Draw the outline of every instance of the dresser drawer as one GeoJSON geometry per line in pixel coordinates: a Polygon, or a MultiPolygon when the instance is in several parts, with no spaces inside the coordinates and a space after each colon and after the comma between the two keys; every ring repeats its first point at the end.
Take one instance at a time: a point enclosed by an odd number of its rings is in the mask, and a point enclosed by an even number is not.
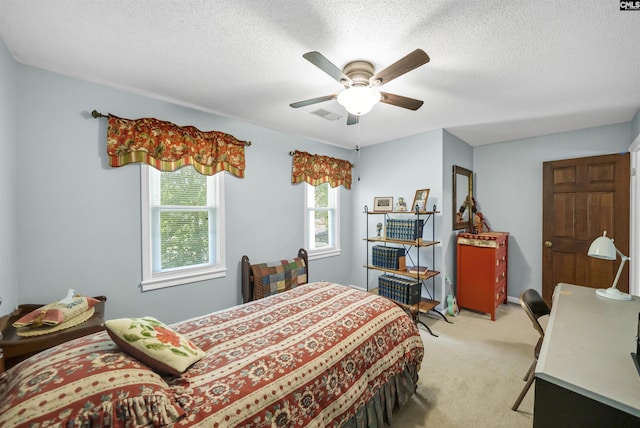
{"type": "Polygon", "coordinates": [[[505,263],[507,260],[507,249],[506,247],[502,247],[500,250],[496,251],[495,258],[496,256],[496,264],[503,263],[505,263]]]}
{"type": "Polygon", "coordinates": [[[506,277],[507,273],[506,269],[506,265],[503,265],[501,269],[496,271],[495,280],[495,284],[497,285],[502,281],[506,281],[506,277]]]}
{"type": "Polygon", "coordinates": [[[495,302],[494,300],[495,307],[500,306],[498,305],[506,301],[506,280],[500,283],[497,287],[495,291],[495,302]]]}

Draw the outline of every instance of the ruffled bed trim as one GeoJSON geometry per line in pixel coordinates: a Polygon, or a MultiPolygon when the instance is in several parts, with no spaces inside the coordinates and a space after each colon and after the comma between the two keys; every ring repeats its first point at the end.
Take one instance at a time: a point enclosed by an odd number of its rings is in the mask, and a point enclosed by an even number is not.
{"type": "Polygon", "coordinates": [[[357,410],[355,415],[344,423],[341,428],[388,428],[391,424],[392,414],[394,409],[403,407],[407,402],[416,389],[418,377],[418,368],[413,365],[409,365],[400,373],[394,376],[379,390],[374,395],[371,400],[368,401],[365,406],[357,410]]]}
{"type": "Polygon", "coordinates": [[[129,428],[142,427],[159,427],[169,425],[177,421],[186,413],[169,398],[163,395],[146,395],[137,397],[125,398],[104,402],[92,409],[86,410],[67,420],[56,425],[62,427],[102,428],[125,427],[129,428]]]}

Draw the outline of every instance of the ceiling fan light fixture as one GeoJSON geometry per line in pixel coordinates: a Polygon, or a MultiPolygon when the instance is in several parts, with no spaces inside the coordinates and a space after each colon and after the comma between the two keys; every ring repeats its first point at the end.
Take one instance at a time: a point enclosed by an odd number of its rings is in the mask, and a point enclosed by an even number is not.
{"type": "Polygon", "coordinates": [[[357,116],[363,115],[369,112],[381,99],[381,95],[379,91],[374,88],[366,86],[356,86],[345,89],[337,97],[337,101],[350,113],[357,116]]]}

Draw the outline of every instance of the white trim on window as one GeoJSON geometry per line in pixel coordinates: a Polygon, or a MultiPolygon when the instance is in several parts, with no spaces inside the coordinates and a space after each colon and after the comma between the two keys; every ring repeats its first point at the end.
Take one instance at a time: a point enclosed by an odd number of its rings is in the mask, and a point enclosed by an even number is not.
{"type": "MultiPolygon", "coordinates": [[[[630,193],[630,252],[629,256],[631,260],[637,260],[640,255],[640,240],[639,236],[640,230],[640,173],[638,170],[640,167],[640,135],[638,135],[632,143],[629,149],[630,153],[631,172],[630,193]]],[[[630,263],[630,276],[629,293],[636,296],[640,295],[640,263],[630,263]]]]}
{"type": "Polygon", "coordinates": [[[304,245],[308,252],[308,258],[311,260],[341,255],[340,240],[340,196],[339,187],[332,188],[328,186],[328,198],[329,206],[325,208],[315,208],[315,187],[307,183],[304,183],[305,187],[304,200],[304,245]],[[329,227],[328,231],[329,245],[323,247],[315,248],[315,240],[313,235],[315,231],[311,226],[315,211],[324,210],[329,211],[329,227]]]}
{"type": "Polygon", "coordinates": [[[141,287],[142,291],[147,291],[206,280],[216,278],[225,277],[227,270],[225,262],[225,226],[224,191],[224,172],[208,178],[208,185],[215,186],[214,201],[216,215],[216,236],[216,242],[212,242],[210,246],[215,246],[216,264],[199,265],[187,268],[179,268],[161,272],[153,272],[152,242],[151,205],[151,186],[152,166],[141,164],[141,211],[142,265],[142,276],[141,287]]]}

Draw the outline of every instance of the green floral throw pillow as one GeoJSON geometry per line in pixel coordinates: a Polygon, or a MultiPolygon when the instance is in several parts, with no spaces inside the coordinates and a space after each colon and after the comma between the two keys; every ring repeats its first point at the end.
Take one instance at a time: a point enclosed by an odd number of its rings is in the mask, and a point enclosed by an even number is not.
{"type": "Polygon", "coordinates": [[[110,337],[121,349],[158,372],[176,375],[182,373],[190,366],[204,357],[207,354],[187,339],[153,317],[145,317],[143,318],[124,318],[105,321],[104,325],[110,337]]]}

